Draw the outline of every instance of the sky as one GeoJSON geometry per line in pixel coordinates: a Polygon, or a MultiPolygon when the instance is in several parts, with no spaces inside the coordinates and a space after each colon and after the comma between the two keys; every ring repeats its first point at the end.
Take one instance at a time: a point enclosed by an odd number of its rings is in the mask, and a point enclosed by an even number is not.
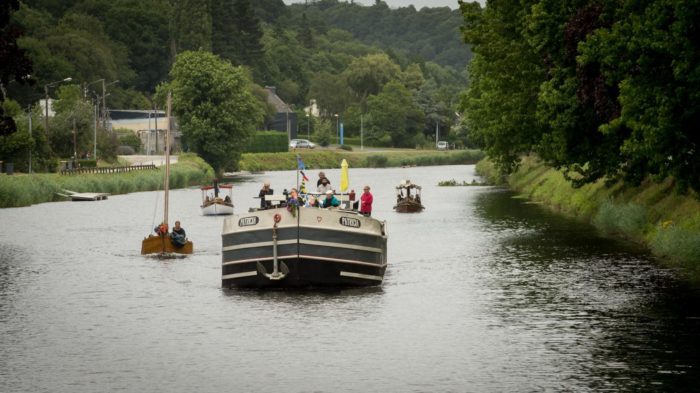
{"type": "MultiPolygon", "coordinates": [[[[418,10],[424,7],[442,7],[447,6],[453,9],[458,9],[458,0],[382,0],[385,2],[392,8],[405,7],[412,4],[418,10]]],[[[355,0],[355,3],[366,5],[374,4],[374,0],[355,0]]],[[[304,0],[284,0],[285,4],[300,3],[304,3],[304,0]]],[[[483,5],[486,0],[477,0],[483,5]]]]}

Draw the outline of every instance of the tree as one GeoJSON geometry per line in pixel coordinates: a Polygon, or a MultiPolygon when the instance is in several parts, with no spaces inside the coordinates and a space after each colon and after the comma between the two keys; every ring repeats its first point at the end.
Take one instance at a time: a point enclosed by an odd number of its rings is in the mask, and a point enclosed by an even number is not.
{"type": "MultiPolygon", "coordinates": [[[[484,9],[475,3],[461,3],[461,10],[464,14],[465,24],[463,31],[465,42],[470,43],[475,55],[469,67],[471,79],[469,88],[462,101],[462,108],[465,113],[467,126],[477,142],[483,146],[490,157],[499,168],[507,172],[512,170],[517,166],[521,154],[530,152],[532,148],[541,138],[542,130],[536,118],[537,95],[545,74],[540,58],[522,35],[522,10],[528,8],[525,4],[510,2],[500,3],[496,6],[488,6],[484,9]]],[[[523,3],[532,3],[528,0],[523,3]]]]}
{"type": "Polygon", "coordinates": [[[247,78],[244,70],[206,51],[187,51],[179,54],[170,73],[171,81],[169,85],[164,85],[160,89],[172,89],[173,99],[173,112],[177,116],[185,141],[190,148],[208,162],[218,172],[237,169],[238,162],[248,139],[255,131],[256,127],[262,121],[263,113],[256,99],[251,92],[251,81],[247,78]]]}
{"type": "Polygon", "coordinates": [[[350,90],[345,81],[345,79],[338,75],[334,75],[326,72],[322,72],[312,78],[308,96],[309,100],[315,99],[326,117],[334,114],[343,112],[346,107],[350,102],[350,90]]]}
{"type": "Polygon", "coordinates": [[[173,17],[171,20],[171,55],[174,57],[179,53],[184,51],[211,50],[212,46],[212,17],[209,2],[203,2],[196,0],[175,0],[175,4],[173,7],[173,17]]]}
{"type": "Polygon", "coordinates": [[[385,85],[381,93],[375,96],[370,96],[367,102],[370,116],[372,120],[372,127],[377,131],[382,131],[386,132],[390,135],[393,146],[398,147],[413,147],[413,139],[417,132],[423,128],[424,115],[420,109],[414,102],[412,94],[402,84],[397,81],[391,81],[385,85]]]}
{"type": "Polygon", "coordinates": [[[314,48],[314,41],[313,36],[306,13],[303,13],[299,26],[297,34],[297,40],[305,47],[309,49],[314,48]]]}
{"type": "Polygon", "coordinates": [[[234,0],[234,23],[236,27],[236,35],[235,39],[236,49],[236,64],[249,66],[253,69],[255,74],[260,75],[259,66],[261,66],[264,54],[264,48],[262,43],[263,35],[263,31],[260,24],[260,20],[255,14],[250,0],[234,0]]]}
{"type": "Polygon", "coordinates": [[[83,96],[83,91],[80,86],[73,84],[69,85],[63,85],[58,88],[58,98],[53,105],[56,115],[50,119],[50,132],[48,136],[51,148],[56,156],[66,158],[73,157],[76,152],[79,157],[83,153],[93,150],[94,135],[93,131],[94,123],[93,109],[91,103],[85,100],[83,96]]]}
{"type": "Polygon", "coordinates": [[[399,67],[385,54],[372,54],[354,60],[343,74],[347,82],[347,84],[360,102],[364,102],[369,95],[376,95],[381,91],[385,84],[396,77],[400,71],[399,67]]]}
{"type": "Polygon", "coordinates": [[[19,2],[16,0],[10,0],[0,5],[0,59],[4,59],[0,63],[0,87],[1,91],[0,100],[0,136],[7,136],[16,132],[17,128],[15,123],[11,115],[6,115],[4,105],[2,105],[6,98],[6,92],[5,87],[12,80],[22,83],[29,82],[32,69],[32,64],[25,54],[24,50],[20,49],[17,44],[17,40],[20,35],[20,30],[14,25],[10,25],[10,20],[11,14],[19,8],[19,2]]]}
{"type": "MultiPolygon", "coordinates": [[[[599,71],[601,85],[614,93],[612,98],[619,102],[619,113],[600,127],[600,133],[618,142],[608,154],[617,154],[623,158],[602,168],[604,174],[621,172],[627,180],[639,182],[649,175],[662,179],[672,175],[681,189],[689,187],[700,191],[700,137],[697,130],[700,119],[700,46],[697,21],[700,17],[698,3],[667,0],[650,0],[643,2],[626,2],[615,11],[615,23],[598,30],[582,43],[579,64],[582,69],[594,68],[599,71]]],[[[600,103],[594,89],[590,95],[593,103],[600,103]]]]}
{"type": "Polygon", "coordinates": [[[234,62],[236,58],[237,42],[238,42],[237,31],[235,21],[234,0],[212,0],[212,52],[229,61],[234,62]]]}

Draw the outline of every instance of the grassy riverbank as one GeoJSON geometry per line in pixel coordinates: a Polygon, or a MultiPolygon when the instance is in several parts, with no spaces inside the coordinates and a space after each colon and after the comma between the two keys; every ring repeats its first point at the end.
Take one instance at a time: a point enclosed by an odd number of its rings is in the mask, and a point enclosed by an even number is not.
{"type": "MultiPolygon", "coordinates": [[[[146,170],[115,174],[86,174],[67,176],[57,174],[5,175],[0,175],[0,208],[26,206],[39,203],[63,200],[57,193],[65,189],[78,192],[102,192],[114,195],[134,192],[158,190],[163,188],[163,176],[164,166],[156,170],[146,170]]],[[[179,156],[178,163],[171,165],[170,184],[171,188],[180,188],[198,184],[208,183],[215,177],[212,168],[196,155],[184,154],[179,156]]]]}
{"type": "Polygon", "coordinates": [[[279,170],[292,170],[297,168],[296,155],[299,154],[307,168],[314,169],[339,168],[342,160],[346,159],[350,167],[389,167],[412,166],[446,165],[475,163],[484,157],[480,150],[462,150],[444,151],[404,149],[396,149],[377,151],[348,151],[340,149],[336,150],[327,149],[305,150],[300,150],[284,153],[257,153],[243,154],[239,169],[248,171],[279,170]]]}
{"type": "Polygon", "coordinates": [[[700,282],[700,201],[695,194],[681,195],[675,191],[673,181],[668,179],[662,183],[656,183],[650,180],[635,187],[620,183],[607,187],[602,180],[574,190],[560,172],[542,165],[535,158],[527,157],[518,171],[505,179],[499,179],[493,167],[488,160],[482,160],[477,166],[477,172],[491,181],[497,183],[505,181],[511,188],[533,200],[541,202],[551,209],[593,224],[604,234],[623,237],[645,245],[656,255],[673,265],[681,267],[693,281],[700,282]]]}
{"type": "MultiPolygon", "coordinates": [[[[147,170],[116,174],[84,174],[72,176],[64,176],[56,174],[0,175],[0,208],[27,206],[32,204],[63,200],[57,193],[67,190],[78,192],[105,192],[113,195],[162,189],[163,168],[156,170],[147,170]]],[[[475,163],[484,156],[479,150],[439,151],[403,150],[396,149],[377,151],[354,151],[323,149],[280,153],[256,153],[244,154],[240,164],[241,170],[254,171],[293,170],[297,166],[296,155],[299,154],[307,167],[311,169],[322,168],[339,168],[342,159],[346,159],[351,167],[385,167],[441,165],[475,163]]],[[[178,163],[171,165],[170,188],[178,188],[209,183],[215,177],[212,168],[200,158],[192,154],[179,155],[178,163]]]]}

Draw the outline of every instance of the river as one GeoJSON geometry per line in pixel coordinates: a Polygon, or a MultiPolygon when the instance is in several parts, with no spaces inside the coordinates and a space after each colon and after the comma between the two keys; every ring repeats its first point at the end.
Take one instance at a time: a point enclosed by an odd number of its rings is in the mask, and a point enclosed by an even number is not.
{"type": "MultiPolygon", "coordinates": [[[[558,216],[496,187],[437,187],[439,180],[472,181],[474,166],[350,169],[350,181],[356,192],[369,183],[375,198],[374,216],[387,221],[389,236],[389,266],[382,287],[326,291],[250,291],[221,289],[221,217],[200,216],[200,189],[173,190],[170,195],[170,221],[181,220],[195,246],[194,256],[163,260],[140,256],[140,242],[161,218],[162,193],[147,192],[113,196],[104,201],[47,203],[22,208],[0,209],[0,391],[5,392],[424,392],[652,391],[665,392],[696,391],[700,385],[700,291],[684,283],[676,273],[633,244],[600,237],[591,226],[558,216]],[[424,213],[402,214],[393,212],[394,186],[406,178],[423,187],[424,213]]],[[[258,203],[253,197],[265,179],[278,191],[295,183],[295,172],[285,171],[236,178],[234,188],[235,210],[241,212],[258,203]]],[[[334,185],[340,182],[338,169],[325,171],[334,185]]],[[[315,185],[317,170],[307,172],[315,185]]]]}

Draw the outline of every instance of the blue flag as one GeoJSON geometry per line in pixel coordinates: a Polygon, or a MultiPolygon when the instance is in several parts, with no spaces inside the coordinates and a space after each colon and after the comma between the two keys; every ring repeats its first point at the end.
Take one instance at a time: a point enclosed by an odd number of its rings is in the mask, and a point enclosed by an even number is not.
{"type": "Polygon", "coordinates": [[[297,160],[298,168],[299,170],[303,170],[306,169],[304,164],[299,155],[297,153],[297,160]]]}

